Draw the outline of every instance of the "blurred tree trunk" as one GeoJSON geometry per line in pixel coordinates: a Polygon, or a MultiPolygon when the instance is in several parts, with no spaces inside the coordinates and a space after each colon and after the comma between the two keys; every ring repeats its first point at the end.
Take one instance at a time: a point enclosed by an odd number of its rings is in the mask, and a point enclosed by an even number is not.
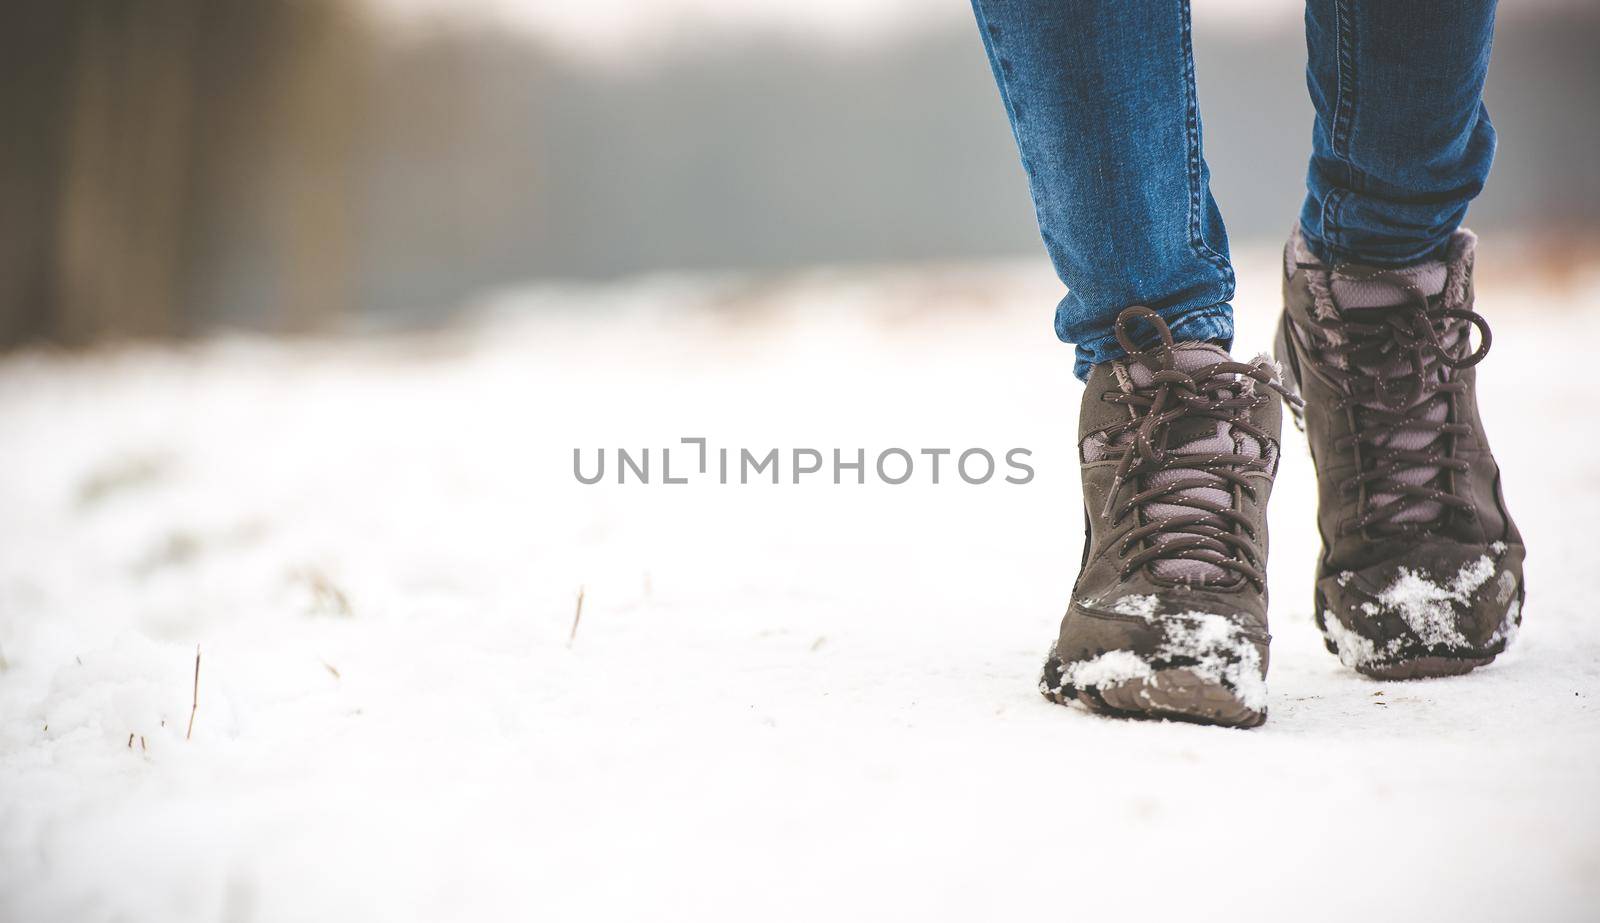
{"type": "Polygon", "coordinates": [[[210,297],[254,285],[266,288],[268,313],[252,318],[282,332],[323,329],[349,309],[352,298],[356,150],[366,43],[350,4],[326,0],[55,0],[21,5],[0,31],[0,105],[8,130],[0,135],[0,347],[42,338],[73,346],[110,338],[177,336],[218,315],[210,297]],[[241,265],[267,267],[262,279],[229,277],[241,265]]]}
{"type": "Polygon", "coordinates": [[[195,3],[154,2],[90,3],[82,9],[70,92],[57,247],[59,294],[54,334],[61,341],[75,344],[106,336],[159,336],[177,333],[182,312],[185,224],[196,87],[193,79],[195,3]]]}
{"type": "Polygon", "coordinates": [[[5,28],[0,29],[0,107],[6,129],[0,132],[0,345],[48,336],[53,305],[57,301],[55,251],[67,89],[71,68],[68,52],[76,39],[77,3],[29,3],[7,13],[5,28]]]}
{"type": "Polygon", "coordinates": [[[297,16],[285,23],[287,46],[295,51],[281,70],[275,90],[284,195],[279,197],[275,220],[284,286],[280,330],[299,333],[327,330],[349,312],[353,295],[355,223],[353,212],[358,180],[354,174],[356,134],[362,112],[355,76],[364,64],[347,9],[331,3],[303,4],[297,16]]]}

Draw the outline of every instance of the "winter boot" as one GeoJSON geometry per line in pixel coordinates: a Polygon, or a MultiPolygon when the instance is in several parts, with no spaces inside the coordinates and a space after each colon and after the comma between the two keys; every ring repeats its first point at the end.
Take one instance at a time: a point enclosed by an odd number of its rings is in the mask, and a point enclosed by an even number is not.
{"type": "Polygon", "coordinates": [[[1372,677],[1402,679],[1459,674],[1488,663],[1503,651],[1521,623],[1524,544],[1506,509],[1499,472],[1478,415],[1474,368],[1491,346],[1490,328],[1473,309],[1472,265],[1475,237],[1465,230],[1455,233],[1442,259],[1400,269],[1321,264],[1306,250],[1297,230],[1285,251],[1285,305],[1275,350],[1292,385],[1305,402],[1295,415],[1308,437],[1319,480],[1318,523],[1323,545],[1316,581],[1315,618],[1329,648],[1344,664],[1372,677]],[[1480,345],[1471,347],[1473,327],[1480,345]]]}
{"type": "Polygon", "coordinates": [[[1278,463],[1282,388],[1271,360],[1241,364],[1213,343],[1175,343],[1163,319],[1145,307],[1130,307],[1117,318],[1116,335],[1129,357],[1095,365],[1089,377],[1078,424],[1086,529],[1082,567],[1056,643],[1047,659],[1040,689],[1052,700],[1118,716],[1163,718],[1244,727],[1259,725],[1268,713],[1265,678],[1268,662],[1266,507],[1278,463]],[[1128,329],[1142,320],[1160,336],[1155,346],[1137,351],[1128,329]]]}

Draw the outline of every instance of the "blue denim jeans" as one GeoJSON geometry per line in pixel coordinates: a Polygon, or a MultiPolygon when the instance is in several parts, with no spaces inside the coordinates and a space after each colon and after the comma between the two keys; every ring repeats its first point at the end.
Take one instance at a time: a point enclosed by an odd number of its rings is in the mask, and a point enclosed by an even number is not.
{"type": "MultiPolygon", "coordinates": [[[[1086,379],[1090,365],[1122,354],[1111,329],[1119,310],[1138,303],[1160,312],[1178,338],[1231,344],[1234,277],[1223,220],[1209,189],[1194,76],[1189,3],[1177,0],[971,0],[1027,175],[1044,244],[1067,293],[1056,309],[1056,333],[1077,348],[1076,373],[1086,379]]],[[[1324,261],[1400,266],[1428,257],[1443,247],[1487,177],[1496,137],[1481,99],[1493,29],[1495,0],[1309,0],[1306,7],[1307,81],[1316,112],[1301,228],[1310,249],[1324,261]]]]}

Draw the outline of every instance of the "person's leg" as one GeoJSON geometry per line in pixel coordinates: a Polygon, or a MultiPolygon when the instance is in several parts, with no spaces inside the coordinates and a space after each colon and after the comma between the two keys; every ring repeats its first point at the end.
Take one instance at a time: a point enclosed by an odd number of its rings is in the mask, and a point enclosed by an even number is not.
{"type": "Polygon", "coordinates": [[[1301,226],[1285,252],[1285,307],[1276,351],[1305,400],[1304,422],[1319,480],[1318,523],[1323,545],[1315,593],[1316,621],[1342,662],[1374,677],[1393,679],[1459,674],[1494,660],[1514,636],[1522,616],[1524,544],[1503,497],[1500,476],[1477,410],[1475,366],[1489,353],[1489,323],[1475,311],[1472,278],[1475,237],[1459,226],[1469,202],[1484,184],[1495,136],[1480,100],[1493,26],[1493,0],[1450,3],[1365,0],[1311,0],[1307,9],[1310,86],[1317,110],[1315,146],[1301,226]]]}
{"type": "Polygon", "coordinates": [[[1077,346],[1076,372],[1084,381],[1078,436],[1085,517],[1084,560],[1040,683],[1046,697],[1106,712],[1253,727],[1266,719],[1266,503],[1277,467],[1280,420],[1278,372],[1269,361],[1241,364],[1230,359],[1234,278],[1221,219],[1208,189],[1195,96],[1187,1],[974,0],[974,7],[1028,176],[1044,242],[1068,293],[1056,311],[1057,334],[1077,346]]]}
{"type": "Polygon", "coordinates": [[[1057,274],[1069,289],[1056,311],[1055,328],[1060,339],[1077,345],[1076,375],[1086,380],[1091,365],[1123,354],[1112,329],[1119,311],[1131,305],[1149,306],[1163,316],[1177,339],[1231,344],[1234,279],[1223,222],[1209,190],[1195,90],[1188,2],[1085,2],[1081,0],[973,0],[974,10],[1029,181],[1041,233],[1057,274]]]}
{"type": "Polygon", "coordinates": [[[1306,11],[1308,58],[1307,81],[1316,112],[1307,194],[1300,221],[1305,244],[1313,255],[1328,265],[1349,262],[1378,266],[1402,266],[1440,255],[1487,178],[1497,139],[1481,97],[1488,66],[1495,11],[1495,0],[1432,0],[1308,0],[1306,11]]]}

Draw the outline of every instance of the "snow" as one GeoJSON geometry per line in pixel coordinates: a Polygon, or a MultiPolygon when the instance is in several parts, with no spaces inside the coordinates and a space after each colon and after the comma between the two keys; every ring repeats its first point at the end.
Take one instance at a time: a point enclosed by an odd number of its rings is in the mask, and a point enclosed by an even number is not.
{"type": "MultiPolygon", "coordinates": [[[[1600,337],[1600,283],[1548,290],[1484,272],[1478,298],[1496,333],[1481,374],[1487,419],[1530,552],[1525,626],[1510,653],[1468,677],[1380,684],[1339,665],[1312,624],[1313,488],[1302,439],[1290,428],[1272,510],[1270,720],[1254,732],[1102,718],[1046,702],[1035,686],[1076,572],[1081,535],[1070,353],[1048,334],[1056,288],[1033,259],[1024,264],[816,272],[778,278],[651,278],[620,286],[506,293],[468,325],[433,336],[285,343],[244,337],[76,357],[39,351],[0,360],[0,920],[39,921],[282,919],[1007,919],[1040,913],[1156,917],[1262,919],[1584,919],[1600,904],[1600,628],[1589,591],[1587,549],[1569,530],[1600,515],[1589,451],[1562,451],[1590,401],[1581,363],[1547,361],[1600,337]],[[1032,482],[866,484],[578,484],[571,450],[676,447],[685,436],[750,449],[1031,448],[1032,482]],[[192,739],[186,739],[198,645],[202,660],[192,739]]],[[[1241,262],[1240,354],[1271,341],[1277,255],[1265,250],[1241,262]]]]}
{"type": "MultiPolygon", "coordinates": [[[[1392,639],[1381,652],[1378,648],[1376,641],[1358,633],[1344,625],[1332,610],[1324,610],[1323,617],[1326,633],[1334,641],[1341,664],[1353,668],[1373,664],[1398,648],[1403,639],[1392,639]]],[[[1377,615],[1377,606],[1364,602],[1363,607],[1371,607],[1366,614],[1377,615]]]]}
{"type": "Polygon", "coordinates": [[[1409,628],[1422,642],[1430,646],[1460,647],[1469,645],[1457,626],[1456,604],[1468,604],[1473,594],[1497,571],[1494,561],[1489,555],[1484,555],[1463,565],[1447,584],[1431,579],[1420,570],[1400,568],[1396,579],[1378,595],[1378,600],[1384,606],[1398,612],[1409,628]]]}
{"type": "MultiPolygon", "coordinates": [[[[1476,592],[1497,570],[1494,560],[1487,554],[1465,564],[1447,582],[1441,583],[1417,569],[1399,567],[1397,576],[1377,597],[1378,601],[1361,602],[1358,607],[1366,616],[1375,617],[1387,609],[1397,612],[1413,633],[1427,645],[1464,647],[1470,645],[1458,627],[1459,618],[1454,605],[1469,603],[1476,592]]],[[[1392,656],[1404,646],[1405,638],[1393,638],[1381,650],[1376,642],[1345,626],[1331,610],[1324,610],[1323,617],[1329,634],[1337,647],[1341,661],[1351,667],[1369,665],[1392,656]]],[[[1514,639],[1519,629],[1520,600],[1510,599],[1517,586],[1515,575],[1508,570],[1499,572],[1497,599],[1501,604],[1510,603],[1490,644],[1502,637],[1514,639]]],[[[1489,546],[1496,555],[1503,554],[1507,547],[1502,541],[1489,546]]],[[[1347,571],[1339,574],[1338,581],[1343,586],[1354,575],[1347,571]]]]}
{"type": "Polygon", "coordinates": [[[1158,653],[1162,660],[1189,658],[1196,662],[1187,668],[1205,680],[1224,683],[1235,691],[1241,703],[1257,712],[1268,705],[1267,685],[1260,676],[1261,658],[1258,650],[1235,621],[1215,613],[1189,611],[1173,616],[1167,627],[1167,637],[1158,653]]]}
{"type": "Polygon", "coordinates": [[[1507,645],[1515,644],[1520,631],[1521,600],[1513,600],[1510,604],[1504,617],[1499,627],[1491,638],[1491,643],[1497,642],[1502,638],[1506,640],[1507,645]]]}
{"type": "Polygon", "coordinates": [[[1139,617],[1147,621],[1155,615],[1159,605],[1159,599],[1154,594],[1129,594],[1119,598],[1113,606],[1111,611],[1119,614],[1139,617]]]}
{"type": "Polygon", "coordinates": [[[1150,664],[1132,652],[1126,651],[1110,651],[1089,660],[1067,664],[1062,673],[1067,685],[1078,687],[1102,687],[1114,685],[1131,680],[1152,678],[1154,671],[1150,664]]]}

